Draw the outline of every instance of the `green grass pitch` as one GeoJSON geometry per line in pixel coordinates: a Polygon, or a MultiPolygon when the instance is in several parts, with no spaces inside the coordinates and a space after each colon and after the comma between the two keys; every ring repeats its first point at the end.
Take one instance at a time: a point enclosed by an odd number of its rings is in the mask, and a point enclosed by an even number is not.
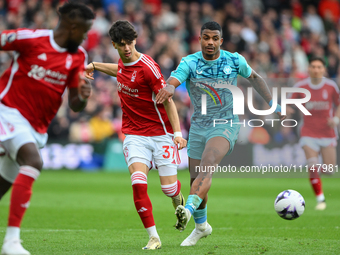
{"type": "MultiPolygon", "coordinates": [[[[128,173],[106,173],[102,172],[88,173],[76,171],[44,171],[35,184],[31,205],[22,224],[21,237],[24,241],[22,245],[34,255],[144,254],[148,253],[161,254],[325,254],[340,254],[340,209],[339,178],[323,178],[323,184],[328,206],[325,211],[314,211],[315,199],[307,179],[238,179],[214,178],[209,194],[208,219],[213,228],[212,235],[199,241],[195,247],[180,247],[180,243],[188,236],[194,227],[192,218],[185,232],[180,233],[172,227],[176,221],[171,200],[162,193],[157,172],[152,171],[148,178],[150,196],[157,228],[162,241],[162,249],[155,251],[144,251],[140,249],[147,243],[148,238],[133,204],[131,183],[128,173]],[[274,211],[273,204],[278,193],[286,189],[295,189],[305,197],[306,209],[301,218],[291,221],[282,220],[274,211]]],[[[8,213],[9,193],[0,201],[0,241],[4,236],[8,213]]],[[[179,171],[179,178],[182,183],[182,190],[186,198],[189,191],[189,175],[187,171],[179,171]]]]}

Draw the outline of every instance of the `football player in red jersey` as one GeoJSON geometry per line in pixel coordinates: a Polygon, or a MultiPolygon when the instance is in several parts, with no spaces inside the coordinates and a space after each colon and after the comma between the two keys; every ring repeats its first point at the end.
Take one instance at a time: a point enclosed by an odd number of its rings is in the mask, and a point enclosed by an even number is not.
{"type": "Polygon", "coordinates": [[[112,26],[109,32],[114,48],[118,51],[120,58],[118,65],[98,62],[90,63],[86,69],[88,79],[93,79],[93,70],[97,70],[117,78],[119,96],[123,113],[122,122],[122,130],[126,137],[123,144],[124,153],[131,177],[134,203],[137,211],[149,236],[149,243],[142,249],[161,249],[161,242],[155,226],[152,210],[152,205],[147,192],[147,175],[151,166],[151,162],[153,159],[159,173],[162,191],[173,200],[173,204],[175,208],[180,204],[184,205],[184,197],[180,191],[181,185],[177,178],[177,168],[180,159],[177,149],[181,149],[186,146],[187,141],[182,136],[176,107],[173,101],[157,104],[155,100],[156,93],[166,85],[158,64],[150,57],[137,51],[135,48],[137,33],[132,25],[127,21],[117,21],[112,26]]]}
{"type": "MultiPolygon", "coordinates": [[[[295,84],[295,87],[307,89],[311,94],[311,100],[304,105],[311,114],[303,117],[303,125],[300,134],[301,137],[299,142],[305,153],[309,170],[310,182],[316,196],[317,204],[315,210],[324,210],[326,207],[325,198],[320,177],[320,173],[334,173],[337,165],[336,149],[337,143],[337,127],[339,123],[340,113],[340,99],[339,88],[335,82],[324,77],[326,71],[324,59],[319,57],[315,57],[310,60],[308,72],[310,77],[295,84]],[[323,165],[318,159],[321,152],[323,165]]],[[[293,93],[291,98],[296,98],[305,97],[302,93],[293,93]]]]}
{"type": "Polygon", "coordinates": [[[59,8],[59,22],[55,30],[33,30],[27,29],[5,30],[0,33],[0,50],[9,51],[14,51],[13,63],[0,78],[0,139],[1,147],[5,149],[5,155],[0,156],[0,198],[12,187],[8,226],[2,247],[1,254],[31,254],[22,247],[20,237],[20,225],[25,212],[29,205],[32,192],[32,185],[39,175],[43,165],[39,150],[47,141],[47,128],[57,112],[62,102],[62,95],[68,87],[69,105],[73,111],[80,111],[86,106],[86,102],[91,92],[91,87],[82,75],[85,69],[87,58],[85,50],[79,46],[85,38],[94,18],[94,13],[85,5],[73,2],[66,3],[59,8]]]}

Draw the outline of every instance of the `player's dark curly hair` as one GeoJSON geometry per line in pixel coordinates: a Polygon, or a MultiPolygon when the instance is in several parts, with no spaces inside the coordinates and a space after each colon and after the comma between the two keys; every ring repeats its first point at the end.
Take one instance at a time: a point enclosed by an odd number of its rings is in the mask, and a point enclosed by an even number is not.
{"type": "Polygon", "coordinates": [[[206,22],[201,28],[201,33],[202,35],[202,31],[205,29],[212,30],[216,30],[220,31],[221,37],[222,35],[222,29],[221,27],[217,22],[213,21],[208,21],[210,22],[206,22]]]}
{"type": "Polygon", "coordinates": [[[80,3],[74,2],[67,2],[57,10],[61,16],[65,16],[64,15],[71,19],[76,19],[74,18],[78,17],[82,18],[86,20],[91,20],[95,18],[95,15],[91,9],[85,5],[80,3]]]}
{"type": "Polygon", "coordinates": [[[326,63],[324,58],[322,57],[316,56],[314,56],[309,59],[309,64],[310,64],[315,61],[319,61],[324,65],[322,66],[326,66],[326,63]]]}
{"type": "Polygon", "coordinates": [[[122,42],[123,39],[127,44],[129,44],[138,37],[138,35],[135,29],[131,23],[127,21],[118,20],[112,25],[109,31],[109,35],[113,43],[118,43],[118,44],[122,42]]]}

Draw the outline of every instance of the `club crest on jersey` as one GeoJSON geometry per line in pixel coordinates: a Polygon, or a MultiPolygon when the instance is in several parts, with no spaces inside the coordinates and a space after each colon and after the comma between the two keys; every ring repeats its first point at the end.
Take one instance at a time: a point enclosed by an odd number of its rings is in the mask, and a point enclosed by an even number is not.
{"type": "Polygon", "coordinates": [[[137,74],[137,71],[135,70],[132,75],[131,80],[131,82],[134,82],[137,74]]]}
{"type": "Polygon", "coordinates": [[[69,53],[66,58],[66,64],[65,65],[66,69],[70,69],[70,68],[72,64],[72,57],[69,53]]]}
{"type": "Polygon", "coordinates": [[[323,89],[322,96],[325,101],[328,97],[328,94],[326,90],[324,90],[323,89]]]}
{"type": "Polygon", "coordinates": [[[225,66],[223,70],[223,72],[227,75],[231,74],[232,70],[230,66],[225,66]]]}

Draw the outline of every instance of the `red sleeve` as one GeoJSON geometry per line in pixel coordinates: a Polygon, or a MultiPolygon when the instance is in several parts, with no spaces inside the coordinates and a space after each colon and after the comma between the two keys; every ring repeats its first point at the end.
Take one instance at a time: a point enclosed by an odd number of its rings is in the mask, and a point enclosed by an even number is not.
{"type": "Polygon", "coordinates": [[[26,52],[30,50],[36,38],[34,38],[34,33],[38,33],[38,30],[36,31],[25,29],[17,29],[15,30],[3,30],[1,33],[0,37],[0,41],[1,49],[7,51],[11,51],[26,52]]]}
{"type": "Polygon", "coordinates": [[[335,88],[334,87],[333,96],[333,102],[335,105],[336,106],[340,105],[340,96],[339,89],[335,88]]]}
{"type": "Polygon", "coordinates": [[[302,97],[300,97],[301,93],[294,92],[296,93],[290,93],[288,97],[288,98],[293,99],[297,99],[302,97]]]}
{"type": "Polygon", "coordinates": [[[85,50],[81,48],[81,50],[79,50],[77,56],[78,58],[75,63],[72,70],[70,71],[69,76],[67,82],[67,87],[70,88],[74,88],[78,87],[79,81],[79,73],[83,73],[85,70],[85,66],[87,63],[87,54],[85,50]]]}
{"type": "MultiPolygon", "coordinates": [[[[162,74],[161,73],[159,65],[154,61],[150,59],[147,59],[145,62],[143,61],[145,63],[144,72],[145,78],[152,90],[155,94],[158,94],[159,90],[165,87],[166,85],[166,83],[162,74]]],[[[144,58],[145,58],[145,56],[141,57],[144,58]]]]}

